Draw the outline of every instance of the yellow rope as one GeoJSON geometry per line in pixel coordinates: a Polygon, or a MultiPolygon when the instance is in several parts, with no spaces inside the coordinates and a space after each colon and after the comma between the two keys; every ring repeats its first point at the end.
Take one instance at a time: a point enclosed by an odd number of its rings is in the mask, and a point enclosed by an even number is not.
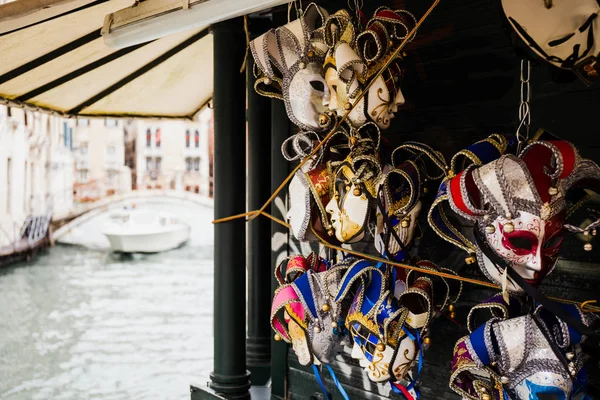
{"type": "MultiPolygon", "coordinates": [[[[492,283],[442,272],[430,270],[407,264],[400,263],[392,261],[379,257],[348,249],[325,242],[319,239],[321,243],[324,247],[343,252],[365,259],[375,262],[380,262],[405,269],[427,274],[474,284],[481,286],[501,290],[500,286],[492,283]]],[[[550,299],[567,304],[578,305],[583,311],[588,312],[600,313],[600,307],[589,305],[596,302],[596,300],[587,300],[582,303],[557,297],[546,296],[550,299]]],[[[280,224],[289,228],[290,225],[276,218],[265,212],[260,212],[259,209],[238,215],[243,216],[256,214],[260,214],[265,216],[280,224]]],[[[229,217],[218,220],[212,222],[216,224],[233,218],[229,217]]]]}
{"type": "Polygon", "coordinates": [[[259,214],[265,216],[270,219],[288,228],[291,226],[282,220],[277,218],[266,212],[258,210],[254,210],[248,212],[231,216],[213,220],[212,223],[215,224],[226,222],[244,217],[251,215],[257,215],[259,214]]]}

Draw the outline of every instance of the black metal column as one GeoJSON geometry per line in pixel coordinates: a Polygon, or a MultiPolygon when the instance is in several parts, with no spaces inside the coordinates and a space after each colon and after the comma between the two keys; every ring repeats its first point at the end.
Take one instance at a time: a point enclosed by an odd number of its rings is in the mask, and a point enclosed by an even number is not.
{"type": "MultiPolygon", "coordinates": [[[[271,284],[272,268],[268,265],[271,249],[271,225],[267,218],[259,216],[248,223],[247,230],[248,303],[248,322],[247,357],[248,369],[252,372],[252,385],[265,385],[271,375],[271,347],[270,308],[272,295],[271,284]]],[[[249,55],[246,66],[248,110],[248,210],[259,210],[271,194],[271,183],[269,177],[271,166],[270,138],[271,102],[269,98],[257,94],[254,89],[253,57],[249,55]]],[[[249,24],[252,39],[257,37],[269,28],[270,20],[262,19],[251,19],[249,24]]],[[[265,211],[270,212],[269,208],[265,211]]]]}
{"type": "MultiPolygon", "coordinates": [[[[215,219],[245,212],[246,200],[245,192],[246,182],[245,75],[239,72],[244,56],[246,43],[242,17],[215,24],[211,28],[214,38],[214,92],[213,96],[214,112],[214,213],[215,219]]],[[[233,399],[249,399],[250,374],[246,369],[246,314],[245,219],[238,219],[214,225],[214,369],[211,375],[211,388],[225,397],[233,399]]]]}
{"type": "MultiPolygon", "coordinates": [[[[288,175],[288,163],[281,154],[281,144],[290,134],[290,124],[283,101],[272,99],[271,104],[271,189],[274,192],[288,175]]],[[[272,398],[285,399],[287,374],[287,345],[282,341],[271,339],[272,367],[272,381],[271,392],[272,398]]],[[[281,258],[288,255],[288,229],[272,221],[271,225],[272,247],[270,269],[274,268],[281,258]]],[[[287,190],[287,185],[272,204],[271,211],[274,216],[285,220],[285,209],[280,213],[280,206],[285,205],[287,190]]],[[[275,290],[278,284],[273,275],[271,275],[271,294],[275,290]]]]}

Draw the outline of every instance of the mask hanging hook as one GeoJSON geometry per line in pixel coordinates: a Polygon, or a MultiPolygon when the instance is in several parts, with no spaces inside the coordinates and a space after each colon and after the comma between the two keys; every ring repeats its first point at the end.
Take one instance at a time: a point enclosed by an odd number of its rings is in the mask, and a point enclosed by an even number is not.
{"type": "Polygon", "coordinates": [[[524,143],[526,143],[529,139],[529,129],[531,120],[530,105],[530,95],[531,91],[530,87],[531,65],[529,60],[521,60],[520,85],[520,94],[519,117],[519,125],[516,131],[517,141],[518,139],[517,155],[521,152],[524,143]]]}

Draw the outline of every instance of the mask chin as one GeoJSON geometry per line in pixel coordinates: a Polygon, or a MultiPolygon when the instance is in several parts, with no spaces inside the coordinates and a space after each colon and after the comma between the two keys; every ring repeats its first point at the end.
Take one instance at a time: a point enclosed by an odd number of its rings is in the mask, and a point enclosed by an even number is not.
{"type": "MultiPolygon", "coordinates": [[[[488,279],[494,283],[498,285],[502,286],[502,277],[503,271],[499,271],[499,267],[498,267],[481,251],[477,249],[477,257],[479,266],[481,270],[488,279]]],[[[512,282],[510,278],[507,281],[507,290],[510,292],[520,294],[524,293],[524,290],[519,286],[512,282]]]]}
{"type": "Polygon", "coordinates": [[[287,87],[284,87],[284,97],[286,100],[286,109],[291,120],[301,127],[314,130],[321,129],[319,122],[319,116],[324,113],[328,109],[322,104],[326,103],[330,95],[329,90],[325,81],[321,74],[321,69],[319,65],[315,63],[310,63],[304,68],[299,70],[293,77],[287,87]]]}
{"type": "Polygon", "coordinates": [[[289,190],[289,196],[290,206],[286,216],[287,219],[290,224],[292,232],[295,238],[301,241],[305,241],[311,212],[310,205],[310,191],[296,174],[290,183],[289,190]]]}
{"type": "Polygon", "coordinates": [[[292,342],[292,346],[296,354],[301,365],[309,365],[316,360],[311,353],[305,332],[293,319],[290,319],[288,323],[288,329],[292,342]]]}
{"type": "Polygon", "coordinates": [[[394,351],[392,347],[387,346],[383,352],[375,350],[372,361],[364,369],[368,376],[371,381],[376,382],[385,382],[390,379],[389,372],[389,365],[393,356],[394,351]]]}

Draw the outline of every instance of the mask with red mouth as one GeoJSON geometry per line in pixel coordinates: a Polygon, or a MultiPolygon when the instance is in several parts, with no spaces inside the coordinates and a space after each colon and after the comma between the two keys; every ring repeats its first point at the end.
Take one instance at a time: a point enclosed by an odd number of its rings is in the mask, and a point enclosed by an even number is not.
{"type": "MultiPolygon", "coordinates": [[[[525,148],[518,157],[508,153],[482,165],[474,163],[443,181],[438,200],[446,200],[454,212],[474,222],[479,247],[472,243],[455,229],[453,235],[444,234],[443,226],[436,221],[447,220],[439,208],[441,201],[436,201],[430,212],[430,222],[438,234],[474,255],[485,275],[492,281],[505,287],[508,291],[519,292],[524,290],[506,276],[506,267],[511,268],[529,283],[536,286],[552,271],[557,262],[559,249],[562,241],[570,191],[576,188],[598,188],[600,181],[600,168],[592,161],[581,159],[576,148],[566,141],[535,141],[525,148]]],[[[474,256],[467,258],[474,262],[474,256]]]]}

